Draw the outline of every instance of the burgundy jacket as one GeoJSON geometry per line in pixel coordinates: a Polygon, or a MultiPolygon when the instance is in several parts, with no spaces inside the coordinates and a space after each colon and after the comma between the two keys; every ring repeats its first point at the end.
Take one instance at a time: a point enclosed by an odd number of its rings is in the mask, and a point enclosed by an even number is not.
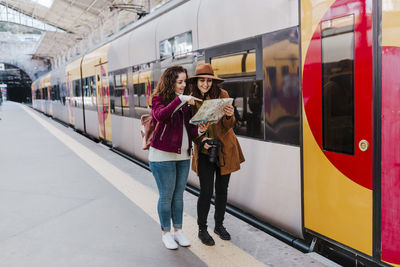
{"type": "Polygon", "coordinates": [[[175,112],[173,111],[182,103],[179,97],[176,97],[172,102],[165,106],[161,97],[157,96],[153,96],[152,101],[152,118],[159,123],[155,131],[150,145],[155,148],[163,151],[176,153],[180,154],[182,145],[183,123],[184,122],[188,134],[189,144],[189,155],[191,154],[192,140],[198,136],[198,131],[197,126],[190,124],[189,122],[191,115],[188,104],[185,104],[175,112]]]}

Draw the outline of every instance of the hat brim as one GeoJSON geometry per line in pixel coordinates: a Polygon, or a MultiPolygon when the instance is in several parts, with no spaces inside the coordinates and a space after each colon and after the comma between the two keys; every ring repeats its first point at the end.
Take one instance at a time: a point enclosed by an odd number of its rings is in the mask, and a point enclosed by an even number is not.
{"type": "Polygon", "coordinates": [[[188,77],[188,81],[192,81],[196,78],[210,78],[216,81],[217,82],[223,82],[224,80],[224,79],[219,78],[215,76],[209,75],[197,75],[193,76],[189,78],[188,77]]]}

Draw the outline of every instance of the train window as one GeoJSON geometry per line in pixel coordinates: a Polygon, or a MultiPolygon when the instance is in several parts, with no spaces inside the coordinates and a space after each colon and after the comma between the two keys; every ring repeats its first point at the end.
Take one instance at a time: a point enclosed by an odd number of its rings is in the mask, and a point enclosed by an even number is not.
{"type": "Polygon", "coordinates": [[[124,70],[120,70],[116,72],[119,74],[110,74],[114,76],[115,84],[115,88],[113,88],[113,91],[111,95],[113,106],[111,112],[115,114],[116,115],[124,116],[128,116],[130,115],[129,106],[129,99],[128,78],[127,71],[126,69],[124,70]]]}
{"type": "Polygon", "coordinates": [[[121,85],[121,75],[115,75],[115,85],[116,87],[120,87],[121,85]]]}
{"type": "Polygon", "coordinates": [[[55,86],[51,87],[51,92],[50,90],[51,94],[51,99],[54,100],[59,100],[58,95],[57,89],[57,85],[53,85],[55,86]]]}
{"type": "Polygon", "coordinates": [[[127,87],[127,74],[125,73],[123,74],[121,74],[121,86],[123,87],[127,87]]]}
{"type": "Polygon", "coordinates": [[[87,96],[88,92],[88,86],[89,88],[88,83],[88,78],[84,78],[82,79],[83,81],[83,87],[82,85],[83,91],[83,95],[86,96],[87,96]]]}
{"type": "Polygon", "coordinates": [[[129,117],[130,113],[129,115],[129,90],[127,86],[128,84],[127,77],[127,73],[123,73],[122,75],[121,73],[121,83],[120,94],[122,111],[122,115],[128,117],[129,117]]]}
{"type": "Polygon", "coordinates": [[[234,98],[234,102],[236,123],[234,130],[236,134],[260,139],[264,139],[264,120],[262,115],[263,99],[262,81],[258,80],[255,80],[256,72],[256,53],[254,49],[237,53],[211,58],[211,65],[213,66],[214,74],[219,77],[226,79],[220,86],[229,92],[230,97],[234,98]]]}
{"type": "Polygon", "coordinates": [[[192,51],[192,34],[191,32],[187,32],[182,34],[181,34],[160,42],[160,58],[162,59],[170,57],[174,57],[184,55],[192,51]]]}
{"type": "MultiPolygon", "coordinates": [[[[109,92],[110,96],[113,96],[114,94],[114,83],[115,85],[114,79],[114,75],[113,73],[109,73],[109,80],[108,78],[109,84],[109,92]]],[[[100,86],[99,85],[98,90],[100,90],[100,86]]],[[[100,91],[97,92],[100,94],[100,91]]]]}
{"type": "Polygon", "coordinates": [[[81,96],[80,81],[78,80],[74,80],[73,83],[74,96],[77,97],[81,96]]]}
{"type": "Polygon", "coordinates": [[[44,99],[47,100],[48,100],[48,88],[46,87],[44,88],[43,89],[44,95],[44,99]]]}
{"type": "Polygon", "coordinates": [[[62,83],[61,88],[61,99],[64,106],[66,102],[66,83],[62,83]]]}
{"type": "Polygon", "coordinates": [[[256,76],[256,69],[255,50],[247,51],[220,57],[215,57],[211,59],[211,64],[216,75],[221,78],[225,79],[239,77],[252,76],[256,76]]]}
{"type": "Polygon", "coordinates": [[[266,67],[266,72],[269,82],[271,89],[271,93],[272,97],[277,97],[277,91],[278,93],[277,86],[277,82],[276,84],[277,76],[276,67],[266,67]]]}
{"type": "MultiPolygon", "coordinates": [[[[111,71],[109,74],[108,81],[109,85],[110,103],[110,111],[113,115],[115,112],[115,107],[114,92],[115,94],[114,86],[115,82],[114,81],[114,75],[111,71]]],[[[100,87],[96,87],[98,88],[98,93],[100,98],[100,87]]]]}
{"type": "MultiPolygon", "coordinates": [[[[95,105],[96,103],[95,98],[95,94],[93,96],[94,79],[96,78],[93,76],[89,77],[87,77],[82,79],[83,84],[82,88],[84,99],[85,109],[90,110],[96,110],[96,106],[95,105]]],[[[95,89],[94,92],[95,93],[95,89]]]]}
{"type": "Polygon", "coordinates": [[[321,44],[322,82],[322,101],[323,123],[323,149],[330,151],[348,154],[354,154],[354,20],[353,15],[338,18],[321,23],[321,44]]]}
{"type": "Polygon", "coordinates": [[[264,104],[265,132],[266,140],[273,142],[294,145],[299,145],[300,127],[300,110],[299,75],[298,70],[299,66],[298,35],[298,31],[297,27],[292,27],[263,35],[263,59],[264,81],[264,104]]]}
{"type": "Polygon", "coordinates": [[[235,133],[242,136],[246,136],[260,139],[264,139],[264,132],[263,125],[264,123],[262,115],[263,98],[262,81],[252,80],[254,81],[228,81],[221,83],[222,88],[228,91],[230,97],[234,99],[233,104],[235,108],[235,114],[236,122],[234,129],[235,133]]]}
{"type": "Polygon", "coordinates": [[[72,83],[74,94],[74,102],[76,107],[81,107],[82,100],[81,99],[82,93],[81,95],[80,80],[74,80],[72,83]]]}
{"type": "Polygon", "coordinates": [[[56,84],[54,90],[55,88],[54,93],[55,91],[55,96],[56,100],[59,100],[60,102],[61,98],[59,84],[56,84]]]}
{"type": "Polygon", "coordinates": [[[95,76],[91,76],[89,79],[89,85],[90,91],[89,95],[91,99],[91,100],[94,110],[96,110],[97,101],[96,100],[96,91],[95,80],[95,76]]]}
{"type": "MultiPolygon", "coordinates": [[[[110,103],[110,112],[113,114],[117,115],[121,115],[121,108],[116,108],[115,101],[116,95],[115,97],[116,91],[114,84],[115,86],[115,82],[116,76],[115,78],[115,73],[111,72],[109,72],[109,80],[108,78],[109,84],[110,103]]],[[[100,92],[101,91],[97,92],[100,93],[100,92]]],[[[99,87],[98,89],[100,89],[99,87]]]]}
{"type": "Polygon", "coordinates": [[[152,79],[152,71],[153,63],[141,64],[143,65],[133,67],[132,72],[133,70],[133,102],[134,110],[133,117],[140,118],[143,114],[147,114],[149,111],[148,107],[151,103],[151,98],[152,88],[154,88],[154,82],[152,79]]]}

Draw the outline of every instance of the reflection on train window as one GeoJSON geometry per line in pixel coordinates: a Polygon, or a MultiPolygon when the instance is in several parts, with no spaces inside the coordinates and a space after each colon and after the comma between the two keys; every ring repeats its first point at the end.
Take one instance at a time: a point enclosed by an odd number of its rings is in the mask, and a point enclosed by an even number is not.
{"type": "Polygon", "coordinates": [[[225,79],[250,76],[255,76],[256,70],[255,50],[246,51],[229,55],[219,57],[215,57],[211,59],[211,64],[213,68],[215,75],[221,78],[225,79]]]}
{"type": "Polygon", "coordinates": [[[115,75],[115,85],[116,87],[120,87],[121,85],[121,75],[115,75]]]}
{"type": "Polygon", "coordinates": [[[127,69],[123,70],[119,70],[116,74],[110,74],[114,76],[111,80],[115,80],[115,86],[113,86],[111,96],[111,112],[116,115],[125,116],[130,116],[130,106],[129,108],[130,103],[129,99],[130,91],[128,87],[128,80],[127,69]]]}
{"type": "Polygon", "coordinates": [[[151,94],[154,87],[154,81],[152,81],[152,64],[141,64],[143,65],[133,67],[133,103],[135,112],[134,113],[134,118],[140,118],[142,114],[147,114],[149,105],[151,105],[151,94]]]}
{"type": "Polygon", "coordinates": [[[52,86],[50,90],[51,98],[53,100],[59,100],[58,85],[53,85],[55,86],[52,86]]]}
{"type": "Polygon", "coordinates": [[[267,34],[263,36],[263,66],[265,79],[264,84],[264,98],[265,130],[266,140],[279,143],[295,145],[299,145],[300,127],[300,107],[299,103],[300,99],[299,88],[299,75],[298,71],[299,65],[298,36],[298,31],[297,27],[290,28],[267,34]]]}
{"type": "Polygon", "coordinates": [[[170,57],[174,57],[187,54],[188,53],[192,51],[192,34],[191,32],[188,32],[181,34],[160,42],[160,58],[162,59],[170,57]]]}
{"type": "Polygon", "coordinates": [[[114,107],[113,107],[115,115],[123,115],[122,112],[122,107],[121,94],[121,90],[120,90],[116,88],[114,91],[113,97],[113,101],[114,107]]]}
{"type": "Polygon", "coordinates": [[[62,83],[61,87],[61,91],[60,96],[61,94],[61,100],[64,106],[66,102],[66,83],[62,83]]]}
{"type": "Polygon", "coordinates": [[[44,98],[46,100],[48,100],[48,96],[47,89],[46,87],[43,88],[44,98]]]}
{"type": "Polygon", "coordinates": [[[81,97],[82,95],[80,85],[80,80],[73,80],[72,83],[74,95],[74,103],[75,107],[81,107],[81,101],[82,103],[81,97]]]}
{"type": "Polygon", "coordinates": [[[354,66],[354,20],[353,15],[327,21],[321,22],[322,62],[322,98],[323,103],[322,107],[323,111],[323,147],[325,150],[348,154],[354,154],[354,66]]]}
{"type": "Polygon", "coordinates": [[[276,75],[277,75],[276,71],[276,67],[266,67],[267,76],[269,81],[269,85],[270,85],[272,92],[271,90],[272,97],[277,97],[277,85],[276,81],[277,79],[276,75]]]}
{"type": "Polygon", "coordinates": [[[230,97],[234,99],[235,115],[236,121],[234,128],[235,133],[239,135],[262,139],[264,139],[264,126],[262,114],[263,98],[262,81],[229,81],[222,83],[221,87],[228,91],[230,97]]]}
{"type": "Polygon", "coordinates": [[[90,79],[89,83],[90,91],[90,95],[93,105],[95,106],[97,105],[96,90],[95,78],[93,75],[90,79]]]}
{"type": "Polygon", "coordinates": [[[75,80],[71,83],[73,83],[74,95],[76,97],[77,97],[81,96],[80,83],[80,81],[79,80],[75,80]]]}
{"type": "Polygon", "coordinates": [[[82,79],[83,83],[82,89],[84,98],[85,109],[92,110],[96,111],[96,97],[95,80],[95,76],[90,76],[92,77],[87,77],[82,79]]]}
{"type": "Polygon", "coordinates": [[[211,63],[215,75],[226,80],[220,86],[229,92],[230,97],[234,98],[233,104],[235,108],[236,125],[234,127],[235,133],[242,136],[246,136],[260,139],[264,139],[264,122],[262,114],[263,100],[262,81],[255,80],[256,70],[256,54],[255,50],[249,50],[231,54],[211,58],[211,63]]]}
{"type": "Polygon", "coordinates": [[[121,74],[121,84],[119,84],[123,87],[127,87],[127,74],[125,73],[123,74],[121,74]]]}
{"type": "MultiPolygon", "coordinates": [[[[109,84],[110,102],[110,111],[113,115],[115,113],[115,109],[114,92],[114,74],[110,72],[109,74],[109,78],[108,80],[109,84]]],[[[99,92],[98,92],[99,94],[101,93],[99,92]]]]}

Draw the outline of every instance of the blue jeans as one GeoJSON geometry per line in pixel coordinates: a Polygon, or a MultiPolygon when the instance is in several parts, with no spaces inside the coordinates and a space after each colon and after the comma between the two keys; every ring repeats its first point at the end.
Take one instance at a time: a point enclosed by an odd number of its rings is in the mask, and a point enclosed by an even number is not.
{"type": "Polygon", "coordinates": [[[182,229],[183,205],[183,194],[187,181],[190,164],[190,160],[185,160],[181,161],[149,162],[150,168],[156,181],[159,193],[159,199],[157,208],[162,231],[170,231],[171,225],[171,219],[175,228],[182,229]]]}

